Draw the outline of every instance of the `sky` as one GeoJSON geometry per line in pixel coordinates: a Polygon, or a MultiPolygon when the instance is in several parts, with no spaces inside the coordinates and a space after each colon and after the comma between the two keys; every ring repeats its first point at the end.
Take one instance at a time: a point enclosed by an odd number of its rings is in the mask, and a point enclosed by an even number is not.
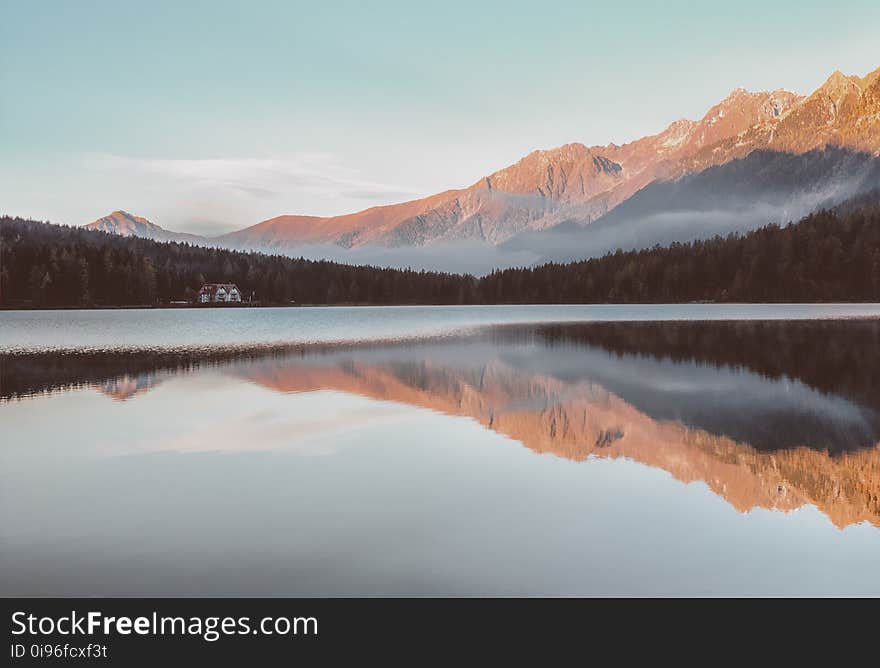
{"type": "Polygon", "coordinates": [[[880,66],[880,4],[874,0],[837,2],[742,0],[722,4],[683,2],[478,2],[323,2],[48,1],[0,0],[0,155],[0,213],[81,225],[121,208],[173,230],[215,235],[283,214],[335,215],[469,185],[535,150],[573,142],[592,144],[620,143],[659,131],[678,117],[698,118],[739,85],[754,90],[784,88],[808,94],[835,70],[862,75],[880,66]]]}

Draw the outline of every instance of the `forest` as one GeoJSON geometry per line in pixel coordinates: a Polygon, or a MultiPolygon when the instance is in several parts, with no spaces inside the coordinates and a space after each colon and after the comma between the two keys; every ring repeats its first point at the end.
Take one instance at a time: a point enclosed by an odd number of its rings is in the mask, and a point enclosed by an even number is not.
{"type": "Polygon", "coordinates": [[[786,226],[770,225],[748,233],[637,251],[618,251],[597,259],[496,271],[484,277],[360,266],[148,240],[10,217],[0,217],[0,306],[11,308],[56,307],[156,306],[178,301],[191,301],[203,283],[236,282],[244,297],[265,305],[310,304],[495,304],[518,303],[674,303],[698,301],[725,302],[853,302],[880,301],[880,193],[875,192],[830,210],[821,210],[786,226]]]}
{"type": "Polygon", "coordinates": [[[620,357],[628,355],[732,369],[745,369],[768,378],[796,380],[822,392],[845,397],[880,413],[880,357],[865,352],[880,350],[880,320],[867,318],[855,320],[846,319],[628,322],[600,322],[587,324],[556,324],[538,325],[534,331],[546,345],[570,345],[601,348],[620,357]]]}

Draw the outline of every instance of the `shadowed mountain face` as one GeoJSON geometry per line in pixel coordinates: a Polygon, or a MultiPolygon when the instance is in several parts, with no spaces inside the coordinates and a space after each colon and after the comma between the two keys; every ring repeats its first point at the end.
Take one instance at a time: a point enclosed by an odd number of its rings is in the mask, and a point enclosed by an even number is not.
{"type": "Polygon", "coordinates": [[[563,261],[601,256],[618,249],[634,250],[710,238],[716,235],[747,232],[772,223],[783,224],[798,220],[821,207],[832,207],[848,199],[880,188],[880,159],[868,154],[839,148],[829,148],[800,155],[763,150],[753,152],[747,157],[674,180],[653,182],[597,221],[585,226],[572,221],[546,231],[525,233],[503,244],[502,248],[511,252],[529,251],[540,255],[540,261],[563,261]]]}
{"type": "Polygon", "coordinates": [[[198,353],[56,355],[5,355],[2,360],[2,396],[7,399],[64,387],[90,385],[118,400],[133,399],[181,373],[223,373],[283,393],[333,390],[378,400],[399,402],[455,416],[465,416],[536,451],[572,459],[624,457],[665,470],[683,482],[702,481],[739,510],[761,507],[789,510],[813,503],[839,527],[866,520],[880,527],[880,393],[877,388],[880,323],[873,321],[813,321],[809,322],[701,323],[616,323],[497,328],[464,338],[383,345],[268,351],[241,351],[202,356],[198,353]]]}
{"type": "MultiPolygon", "coordinates": [[[[830,146],[876,155],[880,150],[880,69],[863,78],[835,73],[808,98],[783,90],[753,93],[739,88],[696,121],[680,119],[659,133],[623,145],[587,146],[577,143],[531,153],[518,162],[486,176],[467,188],[446,191],[421,199],[334,217],[283,215],[220,237],[199,240],[214,245],[285,253],[306,248],[308,256],[329,255],[339,260],[338,249],[384,248],[419,248],[431,245],[450,245],[449,255],[459,254],[461,244],[497,245],[524,233],[534,233],[568,223],[585,225],[603,216],[650,184],[672,180],[749,156],[754,151],[769,151],[797,156],[830,146]]],[[[728,187],[722,193],[722,198],[737,198],[734,206],[724,201],[720,209],[725,213],[754,206],[754,210],[718,228],[703,218],[704,231],[693,231],[699,221],[685,220],[677,225],[691,224],[683,229],[660,224],[663,241],[680,240],[676,234],[694,237],[753,226],[783,216],[795,217],[810,211],[805,193],[814,193],[811,171],[820,170],[824,159],[813,156],[807,162],[818,161],[819,167],[800,167],[790,175],[796,177],[808,171],[806,183],[774,173],[775,197],[755,208],[747,190],[728,187]],[[785,212],[797,202],[797,214],[785,212]]],[[[128,220],[113,221],[114,215],[91,224],[99,229],[167,238],[175,234],[156,226],[131,228],[128,220]]],[[[668,200],[655,213],[662,216],[670,212],[683,216],[693,208],[688,184],[659,197],[678,200],[671,206],[668,200]]],[[[352,253],[349,261],[419,266],[420,257],[352,253]]],[[[505,258],[483,258],[496,266],[521,261],[523,257],[505,258]]],[[[586,257],[592,246],[573,249],[574,257],[586,257]]],[[[636,209],[654,201],[644,197],[636,209]]],[[[839,179],[850,176],[845,167],[839,179]]],[[[518,240],[521,246],[532,238],[518,240]]]]}

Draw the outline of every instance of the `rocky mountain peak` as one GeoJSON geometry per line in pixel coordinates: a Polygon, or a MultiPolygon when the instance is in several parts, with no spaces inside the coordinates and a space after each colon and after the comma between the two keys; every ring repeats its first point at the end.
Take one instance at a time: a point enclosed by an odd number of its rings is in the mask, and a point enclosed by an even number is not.
{"type": "Polygon", "coordinates": [[[121,236],[134,236],[163,241],[197,241],[202,239],[198,236],[189,234],[172,232],[165,229],[143,217],[137,216],[126,211],[119,209],[84,226],[87,229],[100,231],[121,236]]]}
{"type": "Polygon", "coordinates": [[[876,85],[880,85],[880,67],[865,76],[862,80],[862,88],[866,90],[871,87],[876,85]]]}
{"type": "Polygon", "coordinates": [[[145,218],[134,215],[124,210],[119,209],[87,225],[87,228],[100,230],[113,233],[124,236],[143,236],[144,232],[155,229],[160,230],[163,229],[145,218]]]}
{"type": "Polygon", "coordinates": [[[825,82],[814,92],[813,96],[825,96],[837,102],[839,102],[850,96],[858,96],[862,90],[862,79],[857,76],[847,76],[838,70],[831,74],[825,82]]]}

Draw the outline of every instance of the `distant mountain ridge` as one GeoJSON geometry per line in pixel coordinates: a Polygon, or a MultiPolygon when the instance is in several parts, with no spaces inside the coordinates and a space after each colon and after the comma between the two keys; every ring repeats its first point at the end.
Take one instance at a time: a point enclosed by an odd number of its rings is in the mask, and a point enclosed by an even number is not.
{"type": "Polygon", "coordinates": [[[662,132],[623,145],[587,146],[577,143],[532,152],[518,162],[480,179],[468,188],[445,191],[425,198],[334,217],[282,215],[222,236],[207,238],[168,231],[146,220],[118,211],[90,224],[89,228],[162,240],[182,240],[219,246],[285,253],[308,244],[327,244],[346,249],[367,247],[410,248],[448,242],[474,241],[496,246],[522,234],[554,228],[562,223],[585,225],[600,218],[650,184],[672,180],[742,159],[758,149],[799,155],[831,145],[880,156],[880,68],[864,77],[847,76],[835,71],[814,93],[805,97],[786,90],[755,92],[736,89],[697,121],[684,119],[673,122],[662,132]]]}
{"type": "Polygon", "coordinates": [[[150,221],[145,218],[134,215],[122,210],[117,210],[85,226],[86,228],[124,236],[133,236],[160,241],[174,241],[198,243],[204,241],[204,237],[196,235],[169,231],[150,221]]]}
{"type": "Polygon", "coordinates": [[[516,163],[487,176],[465,189],[449,191],[423,199],[332,218],[312,218],[281,216],[219,238],[225,244],[274,248],[297,243],[333,243],[347,248],[373,244],[388,246],[421,246],[440,241],[477,240],[497,245],[523,231],[547,229],[569,219],[590,223],[655,179],[676,177],[684,172],[680,161],[710,143],[743,131],[755,124],[779,117],[803,98],[787,91],[752,93],[739,89],[713,108],[699,121],[678,120],[661,133],[621,146],[613,145],[589,147],[577,142],[548,150],[536,150],[516,163]]]}
{"type": "Polygon", "coordinates": [[[586,226],[569,221],[542,232],[525,232],[505,242],[501,247],[510,251],[529,249],[539,255],[537,262],[562,262],[601,255],[618,250],[646,249],[656,245],[666,246],[674,242],[686,242],[735,232],[744,233],[771,223],[783,224],[798,220],[819,208],[830,208],[859,195],[880,188],[880,158],[861,152],[831,146],[798,154],[759,149],[744,157],[670,180],[657,180],[644,187],[600,219],[586,226]]]}

